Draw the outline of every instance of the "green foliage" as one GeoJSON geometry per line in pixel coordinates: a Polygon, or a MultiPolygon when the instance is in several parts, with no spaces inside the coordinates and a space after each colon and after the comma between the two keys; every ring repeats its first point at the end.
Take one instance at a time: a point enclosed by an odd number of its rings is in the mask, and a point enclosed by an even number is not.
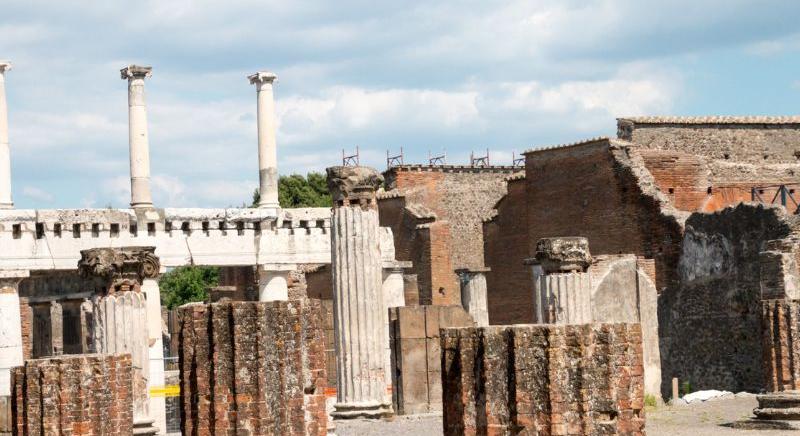
{"type": "Polygon", "coordinates": [[[690,381],[685,381],[680,384],[680,386],[679,391],[681,396],[683,396],[693,392],[693,388],[690,381]]]}
{"type": "MultiPolygon", "coordinates": [[[[326,177],[324,174],[316,172],[310,172],[305,177],[299,174],[294,174],[287,176],[280,176],[278,181],[279,199],[280,206],[285,208],[308,207],[332,207],[332,202],[331,197],[328,191],[326,177]]],[[[254,190],[253,197],[252,208],[258,205],[260,198],[258,190],[254,190]]]]}
{"type": "Polygon", "coordinates": [[[656,396],[652,394],[646,394],[644,398],[644,403],[646,407],[652,408],[656,408],[658,403],[656,396]]]}
{"type": "Polygon", "coordinates": [[[207,287],[212,287],[217,285],[219,281],[219,269],[215,267],[189,266],[176,268],[162,275],[159,282],[162,304],[168,308],[173,309],[178,306],[192,302],[199,302],[206,301],[208,297],[207,287]]]}

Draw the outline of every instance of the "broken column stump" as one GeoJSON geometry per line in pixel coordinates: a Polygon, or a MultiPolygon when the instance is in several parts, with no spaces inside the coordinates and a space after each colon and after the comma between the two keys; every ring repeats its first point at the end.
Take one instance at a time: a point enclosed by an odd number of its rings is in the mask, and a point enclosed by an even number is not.
{"type": "Polygon", "coordinates": [[[15,435],[23,436],[44,435],[93,435],[133,435],[132,367],[130,355],[112,355],[90,354],[27,360],[24,365],[12,369],[12,423],[15,435]]]}
{"type": "Polygon", "coordinates": [[[183,434],[216,435],[242,434],[261,435],[325,435],[327,430],[324,389],[326,384],[323,318],[319,300],[292,300],[264,302],[224,302],[209,304],[190,304],[179,307],[180,326],[179,337],[180,346],[181,428],[183,434]]]}
{"type": "Polygon", "coordinates": [[[441,337],[444,410],[444,435],[506,434],[550,435],[605,434],[642,435],[645,427],[641,330],[639,324],[616,323],[611,324],[555,325],[522,325],[476,328],[443,328],[441,337]]]}

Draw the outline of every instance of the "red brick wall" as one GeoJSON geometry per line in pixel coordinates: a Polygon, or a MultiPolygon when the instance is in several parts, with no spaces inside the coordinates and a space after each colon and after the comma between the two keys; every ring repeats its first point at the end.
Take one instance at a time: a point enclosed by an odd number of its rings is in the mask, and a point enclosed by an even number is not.
{"type": "Polygon", "coordinates": [[[800,389],[800,332],[798,328],[800,321],[800,300],[764,300],[762,304],[763,364],[764,368],[766,389],[770,392],[775,392],[800,389]]]}
{"type": "Polygon", "coordinates": [[[325,407],[325,350],[322,312],[318,300],[271,302],[230,302],[211,304],[194,304],[181,307],[180,351],[182,428],[183,434],[216,435],[246,432],[253,434],[325,435],[327,426],[325,407]]]}
{"type": "Polygon", "coordinates": [[[219,268],[219,286],[232,286],[237,289],[230,298],[237,301],[253,301],[258,299],[257,281],[255,271],[255,267],[251,266],[228,266],[219,268]]]}
{"type": "Polygon", "coordinates": [[[523,264],[524,259],[529,258],[527,233],[526,183],[524,179],[517,179],[508,182],[508,194],[497,204],[498,216],[483,225],[486,266],[492,269],[486,273],[487,287],[491,292],[487,295],[490,324],[533,323],[532,296],[532,277],[528,267],[523,264]]]}
{"type": "Polygon", "coordinates": [[[15,425],[14,434],[22,436],[59,435],[131,435],[133,426],[132,375],[131,357],[127,355],[79,355],[26,361],[24,366],[12,369],[12,421],[15,425]]]}
{"type": "Polygon", "coordinates": [[[703,210],[704,205],[711,196],[708,192],[708,188],[712,186],[703,158],[680,152],[655,150],[639,150],[647,168],[655,180],[659,189],[666,195],[677,209],[687,211],[696,211],[703,210]]]}
{"type": "Polygon", "coordinates": [[[33,311],[31,306],[30,306],[28,298],[20,297],[20,308],[21,324],[22,342],[23,358],[28,359],[32,358],[33,350],[33,311]]]}
{"type": "Polygon", "coordinates": [[[584,325],[525,325],[479,328],[444,329],[441,336],[443,397],[448,399],[444,406],[444,435],[503,434],[545,434],[550,435],[611,434],[644,435],[642,337],[639,324],[588,324],[584,325]]]}

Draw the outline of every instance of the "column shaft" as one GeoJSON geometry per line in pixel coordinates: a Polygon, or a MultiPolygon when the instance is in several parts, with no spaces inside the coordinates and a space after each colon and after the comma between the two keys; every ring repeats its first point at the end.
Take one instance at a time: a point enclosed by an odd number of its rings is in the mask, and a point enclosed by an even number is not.
{"type": "Polygon", "coordinates": [[[473,318],[477,326],[484,327],[489,325],[487,289],[485,274],[490,269],[486,268],[479,269],[460,269],[455,271],[460,277],[461,300],[462,306],[473,318]]]}
{"type": "Polygon", "coordinates": [[[0,61],[0,209],[9,209],[13,208],[13,204],[11,192],[11,169],[8,127],[8,113],[5,86],[5,72],[11,68],[10,62],[0,61]]]}
{"type": "Polygon", "coordinates": [[[144,79],[150,76],[152,68],[148,67],[141,67],[132,65],[122,70],[122,79],[128,79],[129,138],[130,156],[131,193],[131,207],[152,207],[152,199],[150,185],[150,170],[149,145],[144,86],[144,79]]]}
{"type": "Polygon", "coordinates": [[[259,187],[260,199],[258,207],[279,208],[278,191],[276,129],[276,120],[273,89],[273,83],[276,77],[272,72],[260,72],[248,77],[251,83],[257,85],[257,121],[258,133],[259,187]]]}
{"type": "Polygon", "coordinates": [[[538,323],[576,324],[592,322],[591,309],[591,291],[589,274],[584,272],[566,272],[538,276],[535,280],[534,287],[534,295],[536,310],[534,321],[538,323]]]}
{"type": "Polygon", "coordinates": [[[10,369],[23,364],[23,354],[22,331],[18,285],[21,279],[29,274],[26,270],[17,274],[4,274],[0,279],[0,396],[7,396],[11,394],[10,381],[10,369]],[[8,275],[16,275],[19,277],[8,277],[8,275]]]}
{"type": "Polygon", "coordinates": [[[277,271],[273,270],[266,270],[259,267],[259,275],[258,279],[259,293],[259,301],[288,301],[288,276],[290,271],[281,270],[277,271]]]}

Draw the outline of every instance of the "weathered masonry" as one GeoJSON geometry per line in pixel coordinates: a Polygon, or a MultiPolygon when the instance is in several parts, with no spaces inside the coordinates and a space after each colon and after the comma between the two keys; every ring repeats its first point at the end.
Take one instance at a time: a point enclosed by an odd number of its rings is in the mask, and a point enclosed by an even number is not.
{"type": "MultiPolygon", "coordinates": [[[[762,363],[760,285],[770,281],[773,272],[763,269],[759,252],[769,251],[769,241],[790,238],[796,234],[796,188],[800,186],[800,117],[634,117],[617,119],[618,138],[597,138],[556,147],[532,149],[525,153],[525,173],[506,178],[507,191],[483,224],[489,317],[492,325],[535,322],[537,311],[533,297],[537,285],[542,283],[524,260],[535,257],[537,243],[544,238],[571,236],[586,237],[594,259],[587,269],[593,281],[619,256],[629,256],[641,283],[653,284],[658,295],[658,320],[648,321],[657,328],[663,381],[676,377],[690,382],[695,389],[759,390],[765,387],[762,363]],[[761,205],[741,205],[750,201],[761,205]]],[[[604,318],[620,312],[612,288],[607,287],[596,299],[597,288],[593,289],[592,310],[604,318]]],[[[602,279],[612,285],[616,273],[602,279]]]]}

